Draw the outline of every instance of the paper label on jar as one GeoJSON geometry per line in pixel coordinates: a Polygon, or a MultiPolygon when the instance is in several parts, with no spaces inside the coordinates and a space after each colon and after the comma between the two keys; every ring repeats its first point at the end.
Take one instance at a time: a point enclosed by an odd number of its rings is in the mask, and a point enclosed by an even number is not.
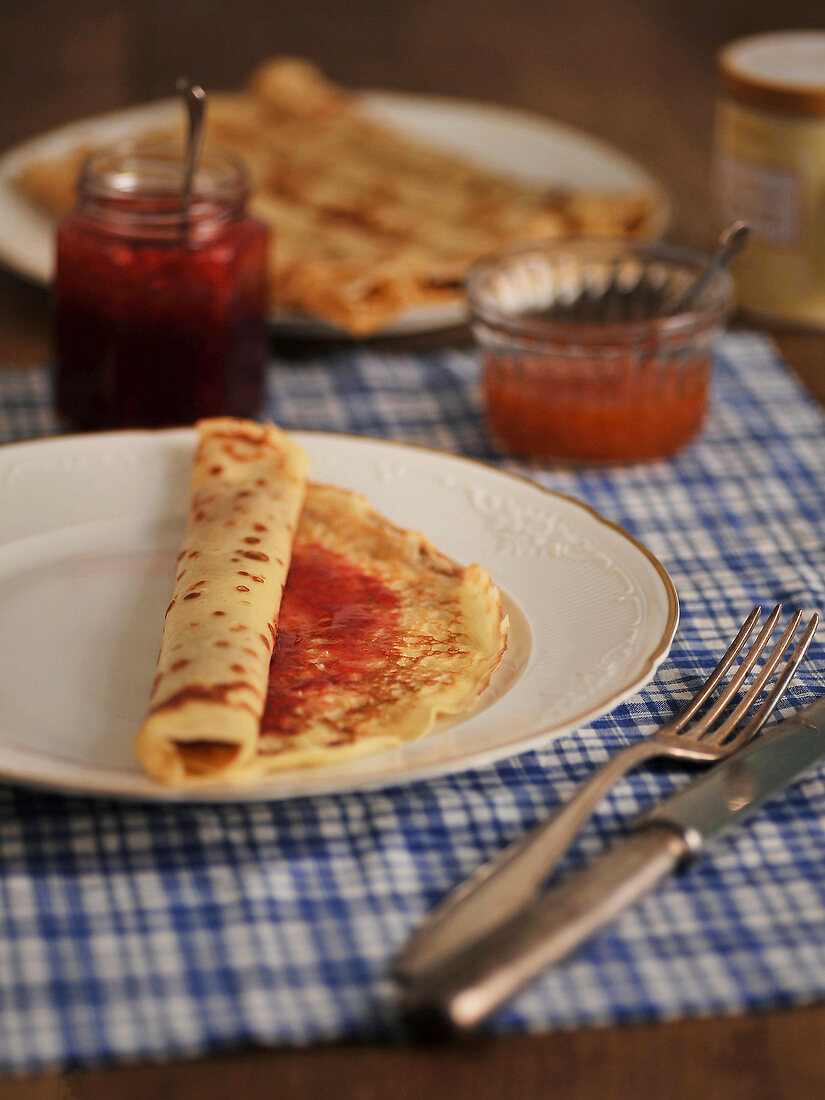
{"type": "Polygon", "coordinates": [[[732,156],[724,153],[719,155],[717,166],[717,181],[722,215],[725,222],[741,219],[749,223],[755,235],[772,244],[789,246],[796,244],[799,238],[800,204],[800,185],[796,176],[788,171],[732,156]]]}

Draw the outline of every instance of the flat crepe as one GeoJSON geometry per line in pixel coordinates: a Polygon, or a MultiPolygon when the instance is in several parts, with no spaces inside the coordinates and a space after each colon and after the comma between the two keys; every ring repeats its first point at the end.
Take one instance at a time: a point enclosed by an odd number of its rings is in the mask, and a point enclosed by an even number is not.
{"type": "Polygon", "coordinates": [[[256,774],[336,762],[393,747],[428,733],[439,715],[471,711],[501,661],[507,642],[508,620],[503,614],[500,595],[487,571],[474,564],[464,568],[434,548],[420,532],[401,529],[376,512],[362,496],[333,486],[309,485],[283,599],[257,758],[249,767],[256,774]]]}
{"type": "Polygon", "coordinates": [[[301,448],[280,429],[228,417],[198,422],[199,440],[191,479],[188,521],[178,561],[173,597],[167,611],[148,716],[136,738],[136,753],[149,774],[168,784],[184,783],[191,775],[211,780],[231,776],[256,757],[261,716],[266,698],[268,672],[282,594],[305,490],[308,458],[301,448]]]}

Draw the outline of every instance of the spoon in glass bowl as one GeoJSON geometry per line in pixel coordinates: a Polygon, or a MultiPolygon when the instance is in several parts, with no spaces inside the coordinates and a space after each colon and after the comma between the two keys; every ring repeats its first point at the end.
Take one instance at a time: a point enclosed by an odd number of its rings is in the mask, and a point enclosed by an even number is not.
{"type": "Polygon", "coordinates": [[[713,279],[717,273],[726,269],[743,250],[750,238],[750,226],[743,221],[735,221],[722,232],[715,251],[707,267],[669,306],[668,312],[674,314],[687,311],[713,279]]]}

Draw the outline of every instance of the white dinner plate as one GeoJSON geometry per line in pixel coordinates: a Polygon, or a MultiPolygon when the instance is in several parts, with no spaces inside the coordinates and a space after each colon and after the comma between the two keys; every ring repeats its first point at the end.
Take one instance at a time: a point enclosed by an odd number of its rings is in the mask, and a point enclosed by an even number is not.
{"type": "MultiPolygon", "coordinates": [[[[486,166],[529,183],[545,186],[623,192],[653,191],[660,196],[656,236],[663,232],[668,216],[668,202],[661,187],[639,164],[609,145],[578,130],[537,115],[487,104],[430,96],[414,96],[379,91],[362,93],[362,102],[369,113],[436,146],[458,152],[486,166]]],[[[170,122],[182,109],[177,101],[165,100],[72,123],[13,148],[0,157],[0,261],[21,275],[44,285],[51,281],[54,267],[54,224],[15,191],[11,180],[27,161],[60,155],[82,143],[107,144],[148,128],[170,122]]],[[[375,336],[387,336],[439,330],[463,322],[466,313],[461,302],[410,309],[375,336]]],[[[310,318],[275,314],[272,319],[274,326],[298,336],[340,338],[347,335],[333,326],[310,318]]]]}
{"type": "Polygon", "coordinates": [[[398,748],[342,764],[272,776],[247,787],[223,787],[182,793],[159,786],[142,773],[132,753],[132,740],[147,708],[164,614],[173,586],[175,556],[183,533],[195,436],[192,428],[157,432],[117,432],[8,445],[0,449],[0,780],[92,795],[177,800],[235,800],[278,799],[402,783],[481,765],[532,748],[611,709],[645,683],[668,652],[678,618],[678,599],[666,571],[645,548],[582,504],[480,463],[417,447],[364,438],[318,433],[294,433],[312,457],[312,477],[363,492],[377,509],[397,524],[424,531],[438,548],[460,562],[482,562],[501,590],[511,626],[506,657],[472,714],[441,721],[429,736],[398,748]]]}

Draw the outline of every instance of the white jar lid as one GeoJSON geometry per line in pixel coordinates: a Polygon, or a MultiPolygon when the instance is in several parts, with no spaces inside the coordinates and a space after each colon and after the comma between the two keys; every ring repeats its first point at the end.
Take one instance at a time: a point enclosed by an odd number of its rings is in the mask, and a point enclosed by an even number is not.
{"type": "Polygon", "coordinates": [[[825,115],[825,31],[807,30],[773,32],[736,40],[723,48],[718,57],[724,85],[728,93],[737,100],[770,110],[805,115],[825,115]]]}

